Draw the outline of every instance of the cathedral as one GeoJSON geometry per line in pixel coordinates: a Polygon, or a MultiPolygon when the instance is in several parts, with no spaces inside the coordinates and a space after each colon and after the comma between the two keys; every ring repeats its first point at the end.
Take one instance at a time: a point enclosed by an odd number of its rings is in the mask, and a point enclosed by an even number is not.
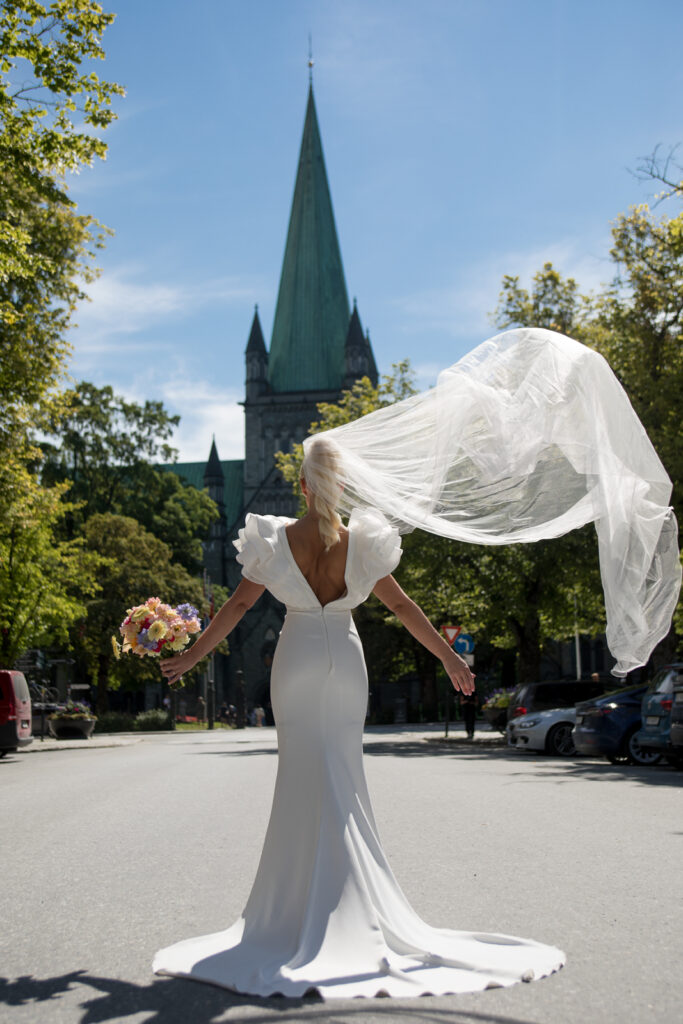
{"type": "MultiPolygon", "coordinates": [[[[220,440],[214,440],[206,463],[179,463],[166,467],[197,488],[206,487],[221,513],[203,547],[206,579],[233,590],[240,581],[240,571],[233,542],[248,513],[296,516],[298,501],[274,465],[274,452],[288,450],[307,436],[309,426],[317,417],[317,403],[338,401],[342,391],[365,375],[377,384],[377,370],[368,335],[364,334],[356,305],[350,309],[311,83],[309,92],[291,212],[270,344],[266,346],[257,306],[245,349],[245,459],[222,461],[219,454],[220,440]]],[[[234,701],[237,673],[242,672],[248,704],[268,704],[272,656],[284,616],[284,608],[266,592],[229,638],[230,655],[215,657],[216,703],[234,701]]]]}

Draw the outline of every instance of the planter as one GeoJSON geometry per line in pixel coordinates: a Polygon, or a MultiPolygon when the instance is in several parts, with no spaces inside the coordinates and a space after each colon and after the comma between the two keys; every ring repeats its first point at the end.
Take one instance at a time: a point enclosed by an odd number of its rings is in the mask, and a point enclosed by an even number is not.
{"type": "Polygon", "coordinates": [[[49,719],[48,724],[50,732],[55,739],[68,739],[79,738],[88,739],[92,735],[96,722],[96,718],[77,718],[66,716],[49,719]]]}
{"type": "Polygon", "coordinates": [[[486,720],[491,724],[492,728],[496,729],[504,734],[506,732],[507,720],[507,707],[502,708],[494,707],[483,709],[483,713],[486,720]]]}

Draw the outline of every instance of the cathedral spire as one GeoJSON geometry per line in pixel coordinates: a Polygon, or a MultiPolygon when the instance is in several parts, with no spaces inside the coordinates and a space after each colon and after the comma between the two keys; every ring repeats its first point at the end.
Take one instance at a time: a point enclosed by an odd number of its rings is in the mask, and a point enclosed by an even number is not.
{"type": "Polygon", "coordinates": [[[348,298],[325,166],[312,88],[309,83],[307,108],[269,355],[269,380],[271,391],[276,393],[302,391],[339,390],[344,378],[345,341],[350,317],[348,298]]]}

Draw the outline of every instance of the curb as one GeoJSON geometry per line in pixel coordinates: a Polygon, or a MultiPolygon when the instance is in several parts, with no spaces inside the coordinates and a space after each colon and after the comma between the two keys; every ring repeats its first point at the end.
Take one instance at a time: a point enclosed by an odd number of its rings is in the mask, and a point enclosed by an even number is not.
{"type": "Polygon", "coordinates": [[[120,739],[108,739],[101,742],[92,742],[92,738],[83,740],[76,739],[58,740],[53,738],[42,741],[38,738],[34,738],[34,742],[28,746],[17,750],[16,754],[23,754],[52,751],[56,750],[95,749],[121,747],[135,744],[141,742],[143,736],[120,739]]]}

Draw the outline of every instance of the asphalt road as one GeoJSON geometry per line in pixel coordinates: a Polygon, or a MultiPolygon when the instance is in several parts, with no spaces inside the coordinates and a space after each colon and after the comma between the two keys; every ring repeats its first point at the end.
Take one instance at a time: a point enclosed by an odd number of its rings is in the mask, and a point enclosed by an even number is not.
{"type": "Polygon", "coordinates": [[[683,857],[683,772],[668,768],[619,768],[583,759],[561,761],[479,745],[435,745],[408,730],[370,732],[366,738],[366,769],[382,838],[396,875],[417,911],[432,924],[530,937],[565,948],[569,959],[562,972],[538,982],[463,996],[341,1001],[258,999],[187,981],[154,977],[149,969],[155,950],[182,938],[225,928],[240,913],[253,878],[268,815],[276,764],[275,736],[271,730],[149,736],[123,747],[47,750],[36,756],[19,753],[0,761],[0,1019],[17,1024],[124,1022],[131,1024],[211,1024],[224,1021],[443,1024],[625,1024],[681,1020],[683,1004],[681,884],[683,857]]]}

